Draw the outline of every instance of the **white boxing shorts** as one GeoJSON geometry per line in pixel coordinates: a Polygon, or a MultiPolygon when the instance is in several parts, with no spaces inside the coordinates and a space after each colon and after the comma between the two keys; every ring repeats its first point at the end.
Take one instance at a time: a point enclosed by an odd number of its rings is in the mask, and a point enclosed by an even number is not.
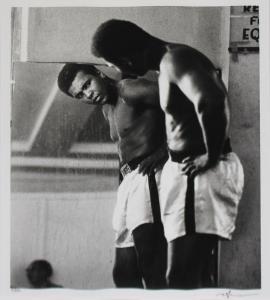
{"type": "MultiPolygon", "coordinates": [[[[146,223],[153,223],[153,219],[150,195],[148,177],[147,175],[143,175],[138,172],[138,167],[126,175],[118,188],[116,205],[115,206],[113,217],[113,228],[116,234],[115,239],[115,246],[120,248],[125,247],[130,247],[134,246],[134,243],[132,235],[132,231],[139,226],[146,223]]],[[[155,176],[157,187],[159,191],[159,186],[161,171],[156,171],[155,176]]]]}
{"type": "MultiPolygon", "coordinates": [[[[238,205],[242,195],[244,182],[244,175],[241,163],[237,155],[233,151],[226,154],[222,154],[216,166],[206,171],[195,176],[194,181],[194,195],[192,200],[194,201],[194,218],[195,232],[200,233],[214,234],[226,239],[231,239],[235,227],[235,223],[238,211],[238,205]]],[[[171,241],[186,234],[185,211],[186,207],[185,203],[187,190],[187,176],[181,173],[181,163],[172,161],[170,157],[163,167],[160,184],[160,198],[161,216],[167,241],[171,241]]]]}

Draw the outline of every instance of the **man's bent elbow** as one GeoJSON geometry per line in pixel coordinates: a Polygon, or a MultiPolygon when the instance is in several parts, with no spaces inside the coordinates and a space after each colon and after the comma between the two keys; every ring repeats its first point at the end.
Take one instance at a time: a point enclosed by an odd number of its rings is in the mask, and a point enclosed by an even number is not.
{"type": "Polygon", "coordinates": [[[210,95],[200,95],[197,100],[197,110],[199,114],[203,113],[205,111],[210,111],[223,112],[226,110],[227,104],[226,106],[227,100],[227,96],[226,94],[222,92],[223,93],[218,93],[210,95]]]}

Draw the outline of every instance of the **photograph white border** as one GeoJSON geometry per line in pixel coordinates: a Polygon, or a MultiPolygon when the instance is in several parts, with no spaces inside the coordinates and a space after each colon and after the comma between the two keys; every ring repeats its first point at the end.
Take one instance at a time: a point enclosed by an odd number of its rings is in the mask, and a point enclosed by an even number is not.
{"type": "Polygon", "coordinates": [[[241,299],[246,296],[250,299],[270,299],[270,293],[270,222],[269,214],[270,210],[269,189],[270,151],[269,147],[270,137],[270,94],[269,90],[270,82],[270,71],[269,24],[270,6],[268,0],[251,1],[247,0],[240,1],[234,0],[202,0],[198,1],[188,0],[160,0],[156,1],[148,0],[143,1],[139,0],[133,1],[124,0],[90,1],[82,0],[74,1],[70,0],[54,1],[50,0],[22,1],[3,0],[0,5],[1,9],[1,37],[0,50],[1,60],[0,64],[1,70],[0,80],[1,88],[0,111],[0,232],[0,299],[7,299],[164,299],[215,299],[241,299]],[[234,5],[260,5],[260,112],[261,186],[261,251],[262,255],[261,272],[261,282],[262,288],[258,290],[232,290],[220,289],[184,291],[147,291],[110,289],[89,291],[67,289],[50,291],[44,290],[23,290],[13,291],[9,290],[10,282],[10,207],[10,110],[10,75],[11,29],[10,11],[11,7],[19,6],[48,7],[78,7],[82,6],[89,7],[94,6],[99,7],[130,6],[231,6],[234,5]]]}

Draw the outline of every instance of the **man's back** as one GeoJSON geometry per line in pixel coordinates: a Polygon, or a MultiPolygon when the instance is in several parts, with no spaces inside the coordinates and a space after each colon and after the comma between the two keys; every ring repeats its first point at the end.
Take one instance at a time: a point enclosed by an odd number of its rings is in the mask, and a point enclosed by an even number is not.
{"type": "Polygon", "coordinates": [[[213,152],[218,152],[220,147],[227,136],[229,116],[229,109],[226,89],[212,62],[207,57],[197,50],[185,45],[166,44],[167,51],[163,56],[160,62],[160,76],[159,78],[161,107],[165,111],[167,136],[169,148],[174,151],[189,152],[197,152],[196,149],[201,153],[214,149],[213,152]]]}

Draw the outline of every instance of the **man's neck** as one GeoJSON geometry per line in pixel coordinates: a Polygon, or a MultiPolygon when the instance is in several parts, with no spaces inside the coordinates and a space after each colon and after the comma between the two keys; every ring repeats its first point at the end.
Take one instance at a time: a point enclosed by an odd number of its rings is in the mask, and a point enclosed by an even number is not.
{"type": "Polygon", "coordinates": [[[107,77],[105,80],[107,81],[108,85],[108,100],[107,104],[111,105],[115,105],[117,101],[118,97],[117,81],[116,81],[112,79],[107,77]]]}
{"type": "Polygon", "coordinates": [[[149,46],[146,56],[147,62],[150,70],[159,71],[160,63],[162,59],[162,58],[167,51],[167,43],[166,43],[162,41],[158,41],[153,43],[149,46]]]}

